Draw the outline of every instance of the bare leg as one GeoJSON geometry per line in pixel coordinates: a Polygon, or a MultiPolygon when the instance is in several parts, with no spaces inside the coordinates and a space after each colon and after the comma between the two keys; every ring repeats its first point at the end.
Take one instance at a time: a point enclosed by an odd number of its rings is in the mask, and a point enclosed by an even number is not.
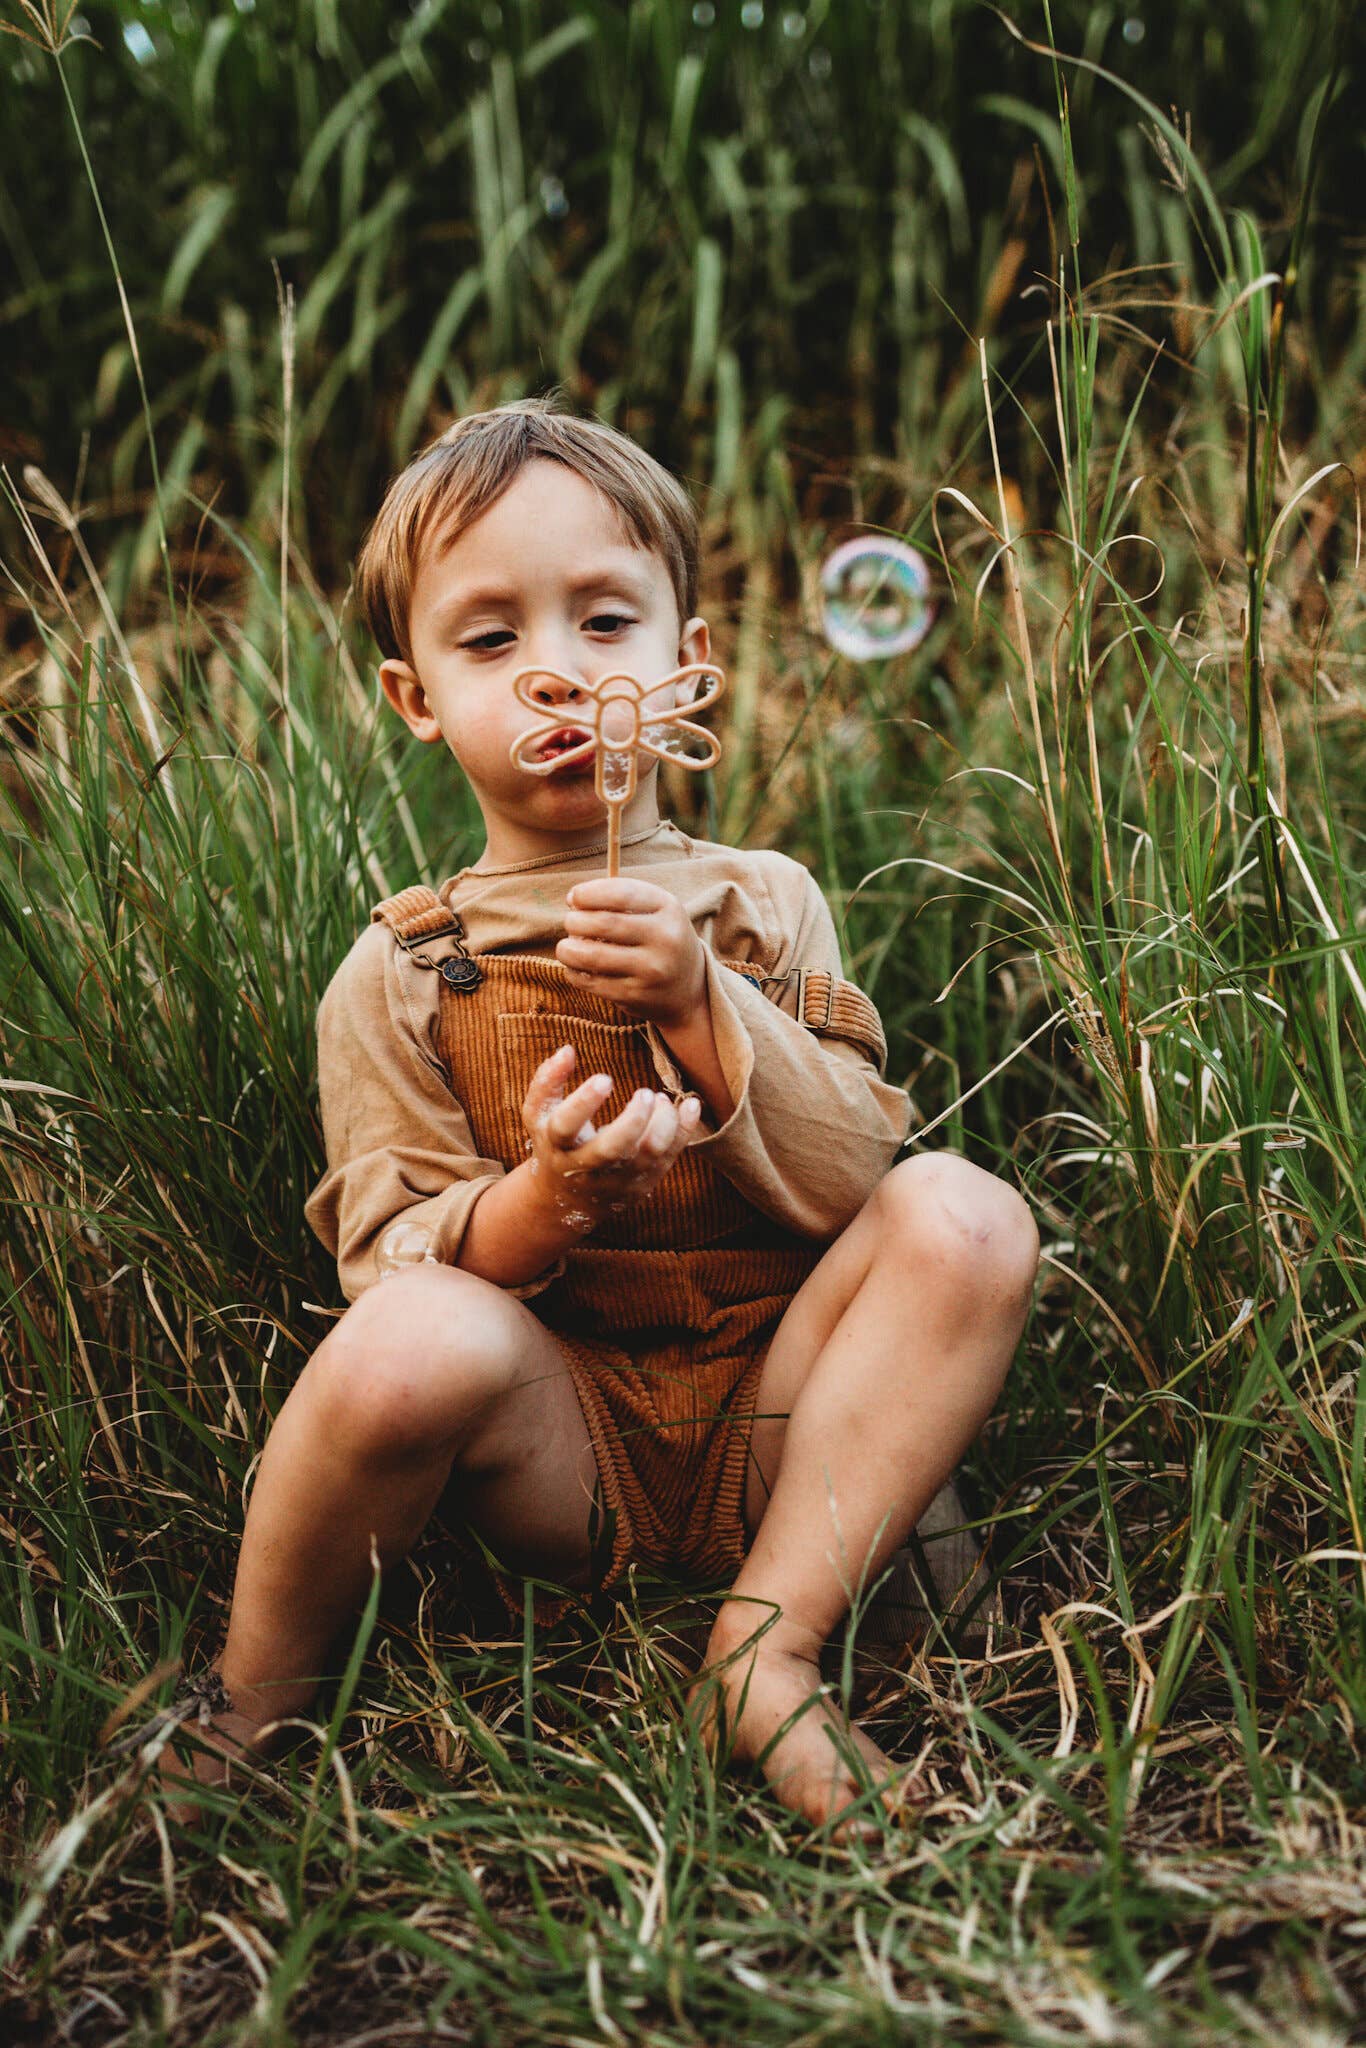
{"type": "Polygon", "coordinates": [[[863,1790],[830,1738],[837,1727],[879,1782],[895,1770],[890,1760],[859,1730],[847,1730],[820,1693],[819,1651],[860,1583],[871,1584],[956,1466],[998,1398],[1023,1326],[1037,1263],[1038,1237],[1027,1206],[1009,1186],[952,1155],[926,1155],[893,1168],[794,1298],[770,1349],[758,1390],[751,1471],[746,1506],[754,1541],[713,1631],[706,1664],[731,1656],[729,1667],[701,1678],[689,1694],[710,1747],[727,1739],[734,1757],[759,1761],[783,1801],[819,1825],[863,1790]],[[741,1648],[776,1608],[779,1617],[755,1645],[741,1648]],[[762,1755],[792,1715],[794,1724],[762,1755]]]}
{"type": "MultiPolygon", "coordinates": [[[[462,1476],[462,1510],[507,1562],[573,1583],[587,1583],[589,1514],[597,1463],[559,1344],[519,1300],[485,1281],[450,1267],[422,1267],[386,1279],[355,1301],[306,1365],[270,1431],[250,1501],[238,1563],[227,1639],[218,1665],[234,1711],[217,1715],[206,1738],[225,1758],[241,1747],[263,1747],[261,1728],[309,1706],[337,1635],[355,1617],[370,1583],[372,1542],[383,1568],[407,1554],[430,1517],[454,1466],[462,1476]]],[[[199,1782],[224,1782],[227,1769],[218,1755],[200,1753],[193,1768],[199,1782]]],[[[167,1753],[165,1775],[183,1780],[167,1753]]]]}

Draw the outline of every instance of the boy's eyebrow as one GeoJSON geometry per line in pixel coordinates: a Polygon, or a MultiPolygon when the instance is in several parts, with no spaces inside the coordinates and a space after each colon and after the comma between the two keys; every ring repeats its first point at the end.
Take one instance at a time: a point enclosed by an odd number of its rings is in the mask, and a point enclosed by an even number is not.
{"type": "MultiPolygon", "coordinates": [[[[627,591],[642,607],[648,603],[651,593],[649,580],[636,571],[623,565],[605,567],[581,573],[568,581],[567,588],[574,595],[609,586],[627,591]]],[[[509,586],[490,584],[459,591],[435,610],[434,623],[444,625],[452,622],[464,613],[485,604],[496,605],[514,601],[519,593],[509,586]]]]}
{"type": "Polygon", "coordinates": [[[622,563],[589,570],[569,580],[567,587],[576,595],[604,585],[618,585],[637,595],[643,603],[648,599],[651,587],[648,577],[628,564],[622,563]]]}

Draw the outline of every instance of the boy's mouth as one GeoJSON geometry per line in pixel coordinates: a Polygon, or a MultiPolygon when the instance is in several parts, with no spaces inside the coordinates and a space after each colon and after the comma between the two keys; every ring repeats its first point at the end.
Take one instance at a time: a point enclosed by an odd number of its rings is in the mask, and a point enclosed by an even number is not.
{"type": "MultiPolygon", "coordinates": [[[[545,761],[576,748],[592,736],[584,728],[561,728],[549,735],[538,748],[536,757],[538,761],[545,761]]],[[[592,767],[590,759],[578,765],[592,767]]]]}

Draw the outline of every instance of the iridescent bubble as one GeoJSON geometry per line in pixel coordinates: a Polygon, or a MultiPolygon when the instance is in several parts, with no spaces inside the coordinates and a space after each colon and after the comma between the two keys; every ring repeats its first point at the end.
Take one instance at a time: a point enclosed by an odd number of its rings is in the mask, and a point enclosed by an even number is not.
{"type": "Polygon", "coordinates": [[[410,1221],[400,1221],[391,1227],[381,1240],[376,1253],[376,1266],[380,1279],[421,1263],[439,1263],[434,1253],[432,1232],[426,1226],[410,1221]]]}
{"type": "Polygon", "coordinates": [[[543,208],[547,216],[552,219],[562,219],[569,211],[568,202],[561,180],[552,174],[547,174],[540,180],[540,195],[543,208]]]}
{"type": "Polygon", "coordinates": [[[748,29],[756,29],[762,26],[765,12],[763,0],[744,0],[740,15],[742,26],[748,29]]]}
{"type": "Polygon", "coordinates": [[[715,20],[715,7],[712,0],[697,0],[692,9],[692,18],[695,25],[706,28],[712,26],[715,20]]]}
{"type": "Polygon", "coordinates": [[[781,23],[784,36],[794,40],[802,36],[806,28],[806,21],[804,15],[794,10],[789,10],[783,14],[781,23]]]}
{"type": "Polygon", "coordinates": [[[1126,42],[1136,45],[1144,39],[1146,32],[1146,28],[1142,19],[1136,16],[1132,16],[1125,19],[1122,26],[1122,36],[1126,42]]]}
{"type": "Polygon", "coordinates": [[[884,659],[910,651],[923,640],[933,620],[934,609],[929,599],[930,573],[922,556],[902,542],[879,537],[853,540],[836,549],[822,566],[823,629],[828,642],[838,652],[855,661],[884,659]]]}

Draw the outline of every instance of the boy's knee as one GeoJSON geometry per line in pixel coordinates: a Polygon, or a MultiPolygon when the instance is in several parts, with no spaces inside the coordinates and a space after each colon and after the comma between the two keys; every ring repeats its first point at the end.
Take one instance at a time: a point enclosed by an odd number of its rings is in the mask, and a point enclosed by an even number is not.
{"type": "Polygon", "coordinates": [[[386,1277],[357,1297],[314,1355],[312,1363],[319,1392],[338,1428],[370,1449],[439,1444],[511,1384],[518,1355],[517,1304],[494,1284],[450,1266],[419,1266],[386,1277]]]}
{"type": "Polygon", "coordinates": [[[1029,1205],[1010,1184],[952,1153],[922,1154],[891,1169],[875,1191],[889,1243],[921,1267],[928,1262],[942,1279],[960,1282],[980,1302],[987,1288],[995,1299],[1028,1304],[1039,1261],[1039,1234],[1029,1205]]]}

